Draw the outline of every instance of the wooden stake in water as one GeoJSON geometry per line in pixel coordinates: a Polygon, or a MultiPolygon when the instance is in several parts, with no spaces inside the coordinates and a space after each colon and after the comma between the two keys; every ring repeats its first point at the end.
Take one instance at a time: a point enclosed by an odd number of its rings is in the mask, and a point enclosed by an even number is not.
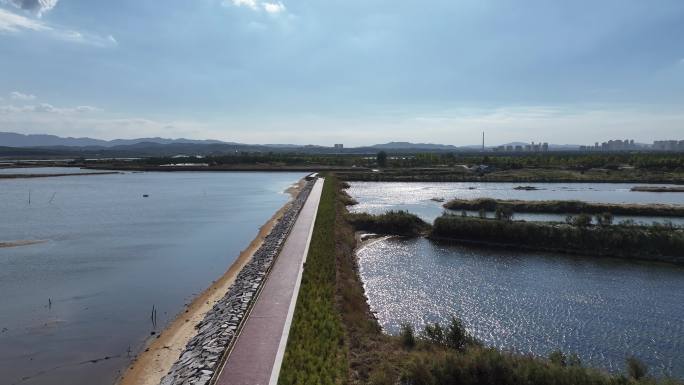
{"type": "Polygon", "coordinates": [[[154,330],[156,330],[157,324],[157,313],[155,305],[153,305],[151,315],[151,319],[152,325],[154,330]]]}

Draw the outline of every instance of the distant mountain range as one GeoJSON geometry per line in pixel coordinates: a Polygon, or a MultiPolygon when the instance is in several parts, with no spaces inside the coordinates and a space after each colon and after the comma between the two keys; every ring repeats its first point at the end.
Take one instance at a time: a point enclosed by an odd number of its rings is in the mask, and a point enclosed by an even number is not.
{"type": "MultiPolygon", "coordinates": [[[[456,146],[452,145],[427,143],[394,142],[358,147],[346,147],[342,149],[316,145],[276,144],[255,145],[215,140],[172,139],[155,137],[149,138],[104,140],[82,137],[78,138],[39,134],[28,135],[8,132],[0,132],[0,156],[30,156],[42,153],[51,156],[121,157],[134,157],[186,155],[218,155],[239,152],[296,152],[316,154],[344,153],[351,154],[373,154],[381,150],[397,153],[428,152],[471,152],[480,150],[481,145],[456,146]]],[[[571,151],[579,149],[579,145],[549,145],[550,150],[561,151],[571,151]]],[[[528,143],[514,142],[503,145],[524,145],[528,143]]]]}
{"type": "Polygon", "coordinates": [[[29,135],[7,132],[0,132],[0,145],[10,147],[47,147],[58,146],[81,147],[110,147],[143,143],[169,144],[174,143],[197,144],[237,144],[215,140],[194,140],[181,138],[177,139],[169,139],[156,137],[152,138],[124,139],[106,140],[96,139],[85,137],[76,138],[70,137],[61,137],[53,135],[39,134],[29,134],[29,135]]]}

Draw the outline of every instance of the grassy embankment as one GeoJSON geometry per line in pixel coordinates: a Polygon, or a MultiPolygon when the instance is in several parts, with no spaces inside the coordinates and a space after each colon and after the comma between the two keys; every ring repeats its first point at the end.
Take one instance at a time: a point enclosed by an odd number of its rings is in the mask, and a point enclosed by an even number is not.
{"type": "Polygon", "coordinates": [[[622,224],[614,225],[591,225],[586,222],[573,224],[548,222],[534,222],[485,219],[452,215],[443,215],[435,220],[431,237],[439,239],[450,239],[469,242],[476,242],[534,249],[586,254],[666,261],[684,263],[684,230],[668,225],[639,226],[622,224]]]}
{"type": "Polygon", "coordinates": [[[613,376],[583,366],[575,359],[556,352],[548,359],[515,354],[484,347],[472,342],[458,321],[444,327],[429,326],[417,337],[410,328],[404,328],[400,337],[383,334],[368,306],[356,265],[354,229],[346,219],[345,196],[334,177],[327,177],[311,247],[279,382],[281,384],[484,384],[553,384],[566,385],[593,384],[597,385],[628,384],[682,383],[671,380],[657,381],[644,375],[644,369],[636,360],[629,364],[627,376],[613,376]]]}
{"type": "Polygon", "coordinates": [[[335,185],[331,178],[327,178],[322,193],[310,246],[306,262],[279,380],[279,384],[337,384],[345,382],[348,368],[347,351],[341,317],[335,306],[336,276],[334,255],[335,249],[335,185]]]}
{"type": "Polygon", "coordinates": [[[593,214],[610,213],[614,215],[675,217],[684,217],[684,206],[679,206],[660,204],[624,204],[592,203],[574,200],[564,201],[557,200],[545,201],[505,200],[487,198],[481,198],[472,200],[454,199],[449,201],[443,205],[445,208],[453,210],[495,211],[500,208],[511,210],[515,212],[538,213],[571,214],[593,214]]]}

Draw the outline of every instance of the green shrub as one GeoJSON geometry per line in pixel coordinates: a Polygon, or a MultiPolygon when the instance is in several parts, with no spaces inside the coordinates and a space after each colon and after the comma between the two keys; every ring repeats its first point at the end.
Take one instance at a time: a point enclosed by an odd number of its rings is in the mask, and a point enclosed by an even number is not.
{"type": "Polygon", "coordinates": [[[400,328],[400,334],[402,346],[407,349],[411,349],[415,347],[416,343],[413,326],[409,323],[403,323],[400,328]]]}
{"type": "Polygon", "coordinates": [[[597,214],[596,217],[596,223],[601,226],[608,226],[613,224],[614,217],[612,216],[614,215],[609,212],[603,212],[605,213],[597,214]]]}
{"type": "Polygon", "coordinates": [[[565,354],[560,350],[556,350],[549,354],[549,361],[554,364],[556,365],[563,366],[563,367],[567,366],[567,358],[565,354]]]}
{"type": "Polygon", "coordinates": [[[381,234],[387,234],[413,236],[419,235],[424,232],[430,229],[430,225],[417,216],[406,211],[390,211],[383,214],[375,215],[364,213],[348,214],[348,220],[355,229],[381,234]]]}
{"type": "Polygon", "coordinates": [[[641,361],[635,357],[631,357],[627,358],[626,362],[627,368],[627,372],[630,378],[637,380],[639,380],[645,377],[648,371],[648,367],[641,361]]]}
{"type": "Polygon", "coordinates": [[[444,331],[440,324],[436,322],[437,323],[431,324],[426,324],[422,333],[421,338],[427,341],[432,344],[439,345],[445,345],[445,338],[444,331]]]}
{"type": "Polygon", "coordinates": [[[451,215],[443,215],[435,220],[431,234],[433,237],[521,246],[528,248],[546,249],[591,254],[670,260],[676,261],[684,247],[684,230],[676,227],[661,224],[653,226],[620,225],[604,226],[596,226],[586,225],[588,215],[579,220],[572,220],[583,226],[567,225],[547,222],[503,221],[451,215]]]}

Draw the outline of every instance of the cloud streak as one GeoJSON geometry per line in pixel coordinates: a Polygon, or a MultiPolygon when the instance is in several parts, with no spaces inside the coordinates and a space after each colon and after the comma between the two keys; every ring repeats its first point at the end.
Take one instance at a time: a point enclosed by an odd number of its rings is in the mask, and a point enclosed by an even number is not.
{"type": "Polygon", "coordinates": [[[2,9],[0,9],[0,32],[13,33],[19,32],[23,30],[38,31],[47,31],[51,29],[41,21],[31,19],[2,9]]]}
{"type": "Polygon", "coordinates": [[[16,100],[28,101],[36,99],[36,96],[31,94],[26,94],[16,91],[10,93],[10,95],[11,99],[16,100]]]}
{"type": "Polygon", "coordinates": [[[25,32],[42,33],[54,39],[68,42],[100,47],[112,47],[119,44],[112,35],[103,36],[61,27],[49,24],[41,20],[26,17],[0,8],[0,34],[19,34],[25,32]]]}
{"type": "Polygon", "coordinates": [[[99,112],[103,111],[98,108],[86,105],[66,108],[56,107],[54,105],[46,103],[41,103],[36,105],[26,105],[22,106],[10,105],[0,105],[0,115],[11,115],[9,114],[18,115],[27,115],[36,113],[41,114],[48,114],[69,115],[85,113],[99,112]]]}

